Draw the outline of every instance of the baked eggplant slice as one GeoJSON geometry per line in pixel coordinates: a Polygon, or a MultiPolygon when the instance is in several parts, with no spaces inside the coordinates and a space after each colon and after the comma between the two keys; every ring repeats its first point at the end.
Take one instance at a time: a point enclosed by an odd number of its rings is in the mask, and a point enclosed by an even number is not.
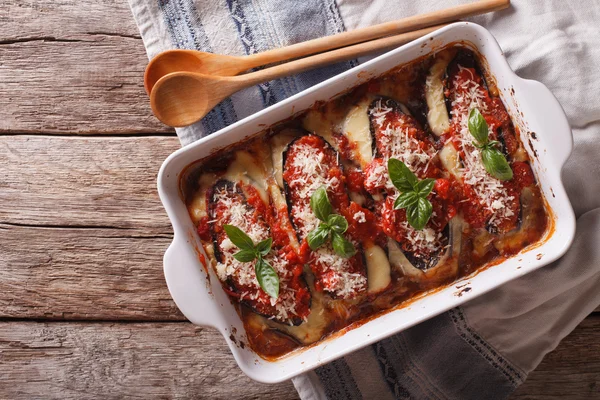
{"type": "Polygon", "coordinates": [[[537,232],[542,232],[546,230],[547,220],[544,209],[544,204],[543,199],[538,186],[533,185],[523,188],[520,195],[521,208],[522,212],[520,225],[517,229],[500,236],[494,243],[494,245],[501,255],[512,254],[527,246],[532,242],[531,235],[537,232]]]}
{"type": "MultiPolygon", "coordinates": [[[[371,193],[380,193],[379,199],[380,226],[387,236],[398,242],[404,258],[415,269],[423,271],[436,267],[448,252],[450,231],[446,217],[447,213],[445,201],[435,194],[430,199],[434,208],[434,216],[423,230],[418,231],[408,224],[404,210],[394,210],[393,203],[398,191],[390,182],[387,171],[387,162],[391,157],[401,160],[421,179],[438,167],[438,160],[433,142],[405,107],[390,98],[378,98],[372,102],[369,112],[370,128],[373,140],[375,158],[367,170],[365,186],[371,193]]],[[[388,253],[396,251],[395,246],[388,245],[388,253]]]]}
{"type": "Polygon", "coordinates": [[[384,193],[392,194],[395,190],[387,174],[387,162],[391,157],[402,161],[419,177],[425,177],[433,166],[432,162],[436,152],[433,142],[412,116],[407,108],[403,105],[390,98],[379,97],[372,102],[369,108],[369,120],[372,139],[374,159],[365,169],[365,189],[374,195],[384,193]]]}
{"type": "MultiPolygon", "coordinates": [[[[461,48],[451,61],[441,57],[433,65],[428,77],[433,82],[425,87],[426,91],[436,91],[428,96],[437,99],[427,105],[436,108],[435,112],[430,108],[430,112],[437,115],[442,113],[439,98],[439,70],[447,63],[444,86],[445,103],[450,117],[448,128],[443,131],[447,140],[440,155],[442,165],[462,183],[463,199],[459,205],[462,213],[468,223],[474,228],[485,228],[492,233],[505,233],[517,228],[520,220],[519,188],[511,181],[500,181],[487,173],[483,164],[480,150],[473,145],[474,139],[468,128],[468,115],[473,108],[477,108],[485,118],[490,128],[489,140],[499,140],[509,162],[522,158],[523,150],[516,139],[510,119],[499,98],[490,94],[489,86],[473,52],[461,48]]],[[[432,118],[429,124],[434,134],[442,131],[441,124],[436,125],[432,118]]]]}
{"type": "Polygon", "coordinates": [[[326,292],[334,298],[347,299],[356,297],[367,289],[367,279],[364,256],[360,244],[354,240],[357,253],[349,258],[344,258],[335,253],[329,242],[315,251],[310,251],[306,242],[307,235],[318,226],[319,221],[310,208],[310,198],[317,189],[324,186],[335,213],[342,214],[342,210],[348,207],[349,201],[344,182],[343,170],[337,153],[326,140],[319,136],[311,134],[306,134],[291,141],[283,153],[282,159],[284,188],[290,219],[297,233],[299,242],[303,243],[301,247],[304,251],[303,255],[308,262],[315,276],[315,287],[326,292]]]}
{"type": "Polygon", "coordinates": [[[256,188],[243,182],[233,182],[226,179],[221,179],[216,182],[208,193],[208,214],[211,219],[210,230],[212,238],[216,263],[215,269],[218,277],[226,291],[240,302],[247,305],[254,311],[270,319],[287,324],[298,325],[308,317],[310,310],[310,293],[303,277],[303,264],[289,261],[284,250],[274,243],[271,251],[265,258],[276,271],[280,281],[280,291],[277,299],[272,298],[260,288],[254,269],[256,261],[240,262],[232,256],[239,251],[227,236],[223,228],[225,224],[234,225],[249,235],[255,243],[271,236],[268,209],[256,188]]]}
{"type": "Polygon", "coordinates": [[[454,277],[458,274],[459,262],[459,258],[462,248],[464,220],[460,216],[456,216],[450,220],[444,233],[448,236],[446,246],[438,251],[437,255],[429,259],[421,259],[412,253],[403,250],[398,242],[391,238],[388,238],[388,256],[392,268],[399,270],[403,275],[411,280],[418,281],[428,278],[439,278],[442,282],[445,278],[454,277]]]}

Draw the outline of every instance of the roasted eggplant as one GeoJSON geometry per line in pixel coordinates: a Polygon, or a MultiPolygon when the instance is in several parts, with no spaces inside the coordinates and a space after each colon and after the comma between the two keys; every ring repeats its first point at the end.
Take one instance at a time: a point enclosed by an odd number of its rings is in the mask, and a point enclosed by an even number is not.
{"type": "Polygon", "coordinates": [[[465,199],[460,204],[460,210],[469,224],[475,228],[485,228],[492,233],[505,233],[518,227],[520,216],[519,187],[510,182],[501,181],[489,175],[486,171],[481,158],[481,152],[473,144],[474,139],[468,128],[468,116],[471,109],[477,108],[485,118],[490,128],[489,140],[498,140],[503,144],[502,149],[510,162],[524,158],[522,149],[516,138],[510,119],[499,98],[490,94],[490,88],[481,69],[472,52],[463,48],[454,54],[444,53],[436,58],[428,74],[425,87],[428,109],[428,122],[430,130],[435,134],[444,137],[444,147],[440,153],[440,162],[461,184],[461,197],[465,199]]]}
{"type": "Polygon", "coordinates": [[[372,102],[368,111],[374,158],[370,164],[366,167],[365,188],[373,194],[382,194],[388,191],[394,191],[394,187],[388,178],[387,169],[387,162],[391,157],[403,161],[418,177],[424,177],[433,171],[434,166],[432,163],[436,150],[433,142],[425,132],[420,127],[418,123],[410,114],[409,110],[403,105],[389,98],[379,97],[372,102]]]}
{"type": "Polygon", "coordinates": [[[255,188],[242,182],[234,182],[224,179],[219,179],[208,193],[208,213],[212,221],[210,228],[214,250],[214,256],[217,263],[215,268],[218,277],[229,294],[250,307],[256,312],[279,322],[296,325],[301,323],[307,318],[310,311],[310,293],[302,274],[303,267],[301,263],[295,263],[286,259],[286,252],[274,243],[272,250],[265,258],[278,274],[280,283],[279,295],[277,299],[272,298],[260,288],[254,269],[256,261],[240,262],[232,256],[239,251],[227,236],[223,228],[225,224],[234,225],[249,235],[255,243],[271,236],[271,231],[267,218],[266,206],[255,188]]]}
{"type": "MultiPolygon", "coordinates": [[[[337,152],[321,136],[306,134],[291,141],[284,151],[282,157],[283,183],[290,219],[297,233],[299,241],[305,243],[307,235],[318,226],[319,221],[310,208],[310,198],[317,189],[324,186],[335,213],[340,213],[349,206],[349,199],[345,188],[343,172],[337,152]]],[[[348,299],[356,297],[367,289],[367,280],[364,256],[360,244],[354,239],[357,254],[347,259],[335,253],[329,242],[314,251],[310,251],[307,245],[303,244],[304,254],[315,276],[315,287],[319,290],[323,290],[335,298],[348,299]]]]}
{"type": "Polygon", "coordinates": [[[434,213],[428,224],[423,230],[417,231],[407,223],[405,210],[394,210],[393,204],[398,192],[389,179],[387,171],[387,161],[391,158],[399,159],[420,178],[425,178],[430,174],[439,171],[434,142],[413,117],[405,106],[389,98],[378,98],[372,102],[369,111],[370,129],[373,140],[373,152],[375,156],[371,164],[367,168],[365,186],[379,201],[379,210],[382,229],[388,237],[399,243],[406,259],[415,268],[424,271],[434,267],[452,250],[448,248],[450,233],[447,216],[446,202],[439,195],[433,195],[429,198],[434,208],[434,213]]]}

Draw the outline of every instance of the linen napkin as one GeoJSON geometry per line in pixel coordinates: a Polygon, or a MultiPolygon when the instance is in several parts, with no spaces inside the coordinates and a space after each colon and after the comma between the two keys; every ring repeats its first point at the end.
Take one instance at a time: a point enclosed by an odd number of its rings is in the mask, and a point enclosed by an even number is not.
{"type": "MultiPolygon", "coordinates": [[[[547,85],[563,105],[574,133],[575,149],[563,172],[563,179],[577,218],[577,232],[573,247],[560,260],[422,324],[293,379],[301,399],[502,399],[507,397],[557,344],[600,304],[600,195],[600,61],[600,37],[597,26],[600,16],[600,1],[570,2],[555,0],[514,0],[510,9],[470,19],[489,29],[498,40],[512,68],[522,77],[538,80],[547,85]]],[[[250,54],[310,39],[468,2],[463,0],[401,2],[349,0],[218,0],[128,0],[150,58],[167,49],[184,48],[234,55],[250,54]]],[[[242,91],[225,100],[196,125],[176,130],[183,146],[358,64],[365,58],[338,64],[265,83],[242,91]]]]}

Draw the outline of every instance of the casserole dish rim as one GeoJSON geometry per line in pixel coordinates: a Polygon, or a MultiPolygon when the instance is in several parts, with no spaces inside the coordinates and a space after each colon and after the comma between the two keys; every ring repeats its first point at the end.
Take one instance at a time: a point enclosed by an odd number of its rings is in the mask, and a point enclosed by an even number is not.
{"type": "MultiPolygon", "coordinates": [[[[548,264],[564,254],[573,240],[575,229],[575,217],[561,180],[560,171],[572,149],[572,134],[563,110],[549,90],[541,83],[520,78],[510,68],[496,40],[485,28],[468,21],[450,25],[373,59],[243,119],[174,152],[163,163],[158,175],[158,192],[173,227],[174,237],[164,256],[164,273],[170,293],[182,313],[193,323],[217,328],[223,336],[242,371],[255,380],[267,383],[280,382],[307,371],[429,319],[516,278],[548,264]],[[334,334],[306,348],[302,348],[274,361],[262,359],[241,343],[247,343],[240,318],[224,293],[212,268],[208,268],[208,276],[197,257],[203,251],[181,197],[179,181],[180,175],[188,165],[206,157],[229,145],[240,142],[278,122],[305,110],[321,99],[326,89],[344,87],[348,90],[393,68],[375,74],[371,72],[411,51],[425,55],[444,45],[461,40],[470,44],[484,59],[488,73],[496,79],[500,73],[512,87],[499,87],[502,99],[515,125],[521,129],[520,139],[528,152],[541,189],[546,198],[550,219],[554,218],[554,228],[540,244],[478,273],[463,278],[433,293],[420,297],[406,306],[392,309],[367,321],[359,326],[334,334]],[[552,132],[544,128],[535,142],[528,138],[530,121],[534,127],[553,127],[552,132]],[[456,286],[467,283],[471,291],[452,294],[456,286]],[[501,267],[508,271],[500,275],[500,282],[491,279],[501,267]],[[553,112],[542,112],[534,110],[549,106],[553,112]],[[464,39],[452,39],[452,35],[458,35],[464,39]]],[[[395,62],[400,65],[418,57],[395,62]]],[[[337,94],[343,92],[335,89],[330,92],[337,94]]]]}

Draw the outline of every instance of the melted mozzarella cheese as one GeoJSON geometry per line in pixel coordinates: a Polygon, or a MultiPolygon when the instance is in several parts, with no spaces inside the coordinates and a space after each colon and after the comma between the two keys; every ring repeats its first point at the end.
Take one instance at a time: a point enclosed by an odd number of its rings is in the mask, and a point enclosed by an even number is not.
{"type": "Polygon", "coordinates": [[[461,170],[460,157],[454,146],[450,143],[446,143],[442,149],[439,153],[440,160],[444,168],[454,176],[457,178],[461,178],[461,170]]]}
{"type": "Polygon", "coordinates": [[[260,163],[249,153],[245,151],[239,151],[235,153],[235,160],[230,165],[223,177],[224,178],[232,182],[243,182],[256,188],[262,200],[267,204],[269,204],[269,197],[267,191],[266,172],[261,163],[260,163]]]}
{"type": "Polygon", "coordinates": [[[356,145],[356,154],[360,167],[364,170],[367,165],[373,160],[372,148],[372,137],[370,129],[370,124],[368,112],[369,105],[372,101],[372,96],[367,96],[349,111],[344,122],[343,131],[348,140],[356,145]]]}
{"type": "Polygon", "coordinates": [[[329,143],[333,146],[336,146],[336,143],[333,139],[333,129],[332,122],[328,120],[324,114],[319,112],[316,110],[309,110],[306,115],[302,122],[303,122],[303,126],[308,132],[315,133],[322,137],[329,143]]]}
{"type": "Polygon", "coordinates": [[[297,131],[292,129],[285,129],[272,137],[270,141],[272,160],[272,165],[276,181],[279,187],[283,188],[283,153],[290,142],[300,134],[297,131]]]}
{"type": "Polygon", "coordinates": [[[388,238],[388,256],[390,265],[398,270],[405,276],[413,280],[417,280],[423,277],[423,271],[416,268],[409,261],[401,250],[397,242],[390,238],[388,238]]]}
{"type": "Polygon", "coordinates": [[[382,248],[376,245],[372,245],[368,246],[365,246],[365,255],[367,266],[367,271],[368,293],[377,293],[388,287],[391,281],[391,272],[390,263],[387,256],[382,248]]]}
{"type": "Polygon", "coordinates": [[[194,224],[197,225],[202,218],[207,216],[207,211],[206,196],[204,195],[212,185],[216,178],[215,174],[210,173],[202,174],[198,180],[198,184],[199,190],[198,190],[188,206],[188,209],[190,213],[190,216],[194,224]]]}
{"type": "Polygon", "coordinates": [[[450,121],[445,103],[444,90],[442,79],[450,60],[451,53],[446,52],[439,55],[432,66],[426,79],[425,92],[426,103],[428,107],[427,120],[431,130],[436,136],[440,136],[450,128],[450,121]]]}

